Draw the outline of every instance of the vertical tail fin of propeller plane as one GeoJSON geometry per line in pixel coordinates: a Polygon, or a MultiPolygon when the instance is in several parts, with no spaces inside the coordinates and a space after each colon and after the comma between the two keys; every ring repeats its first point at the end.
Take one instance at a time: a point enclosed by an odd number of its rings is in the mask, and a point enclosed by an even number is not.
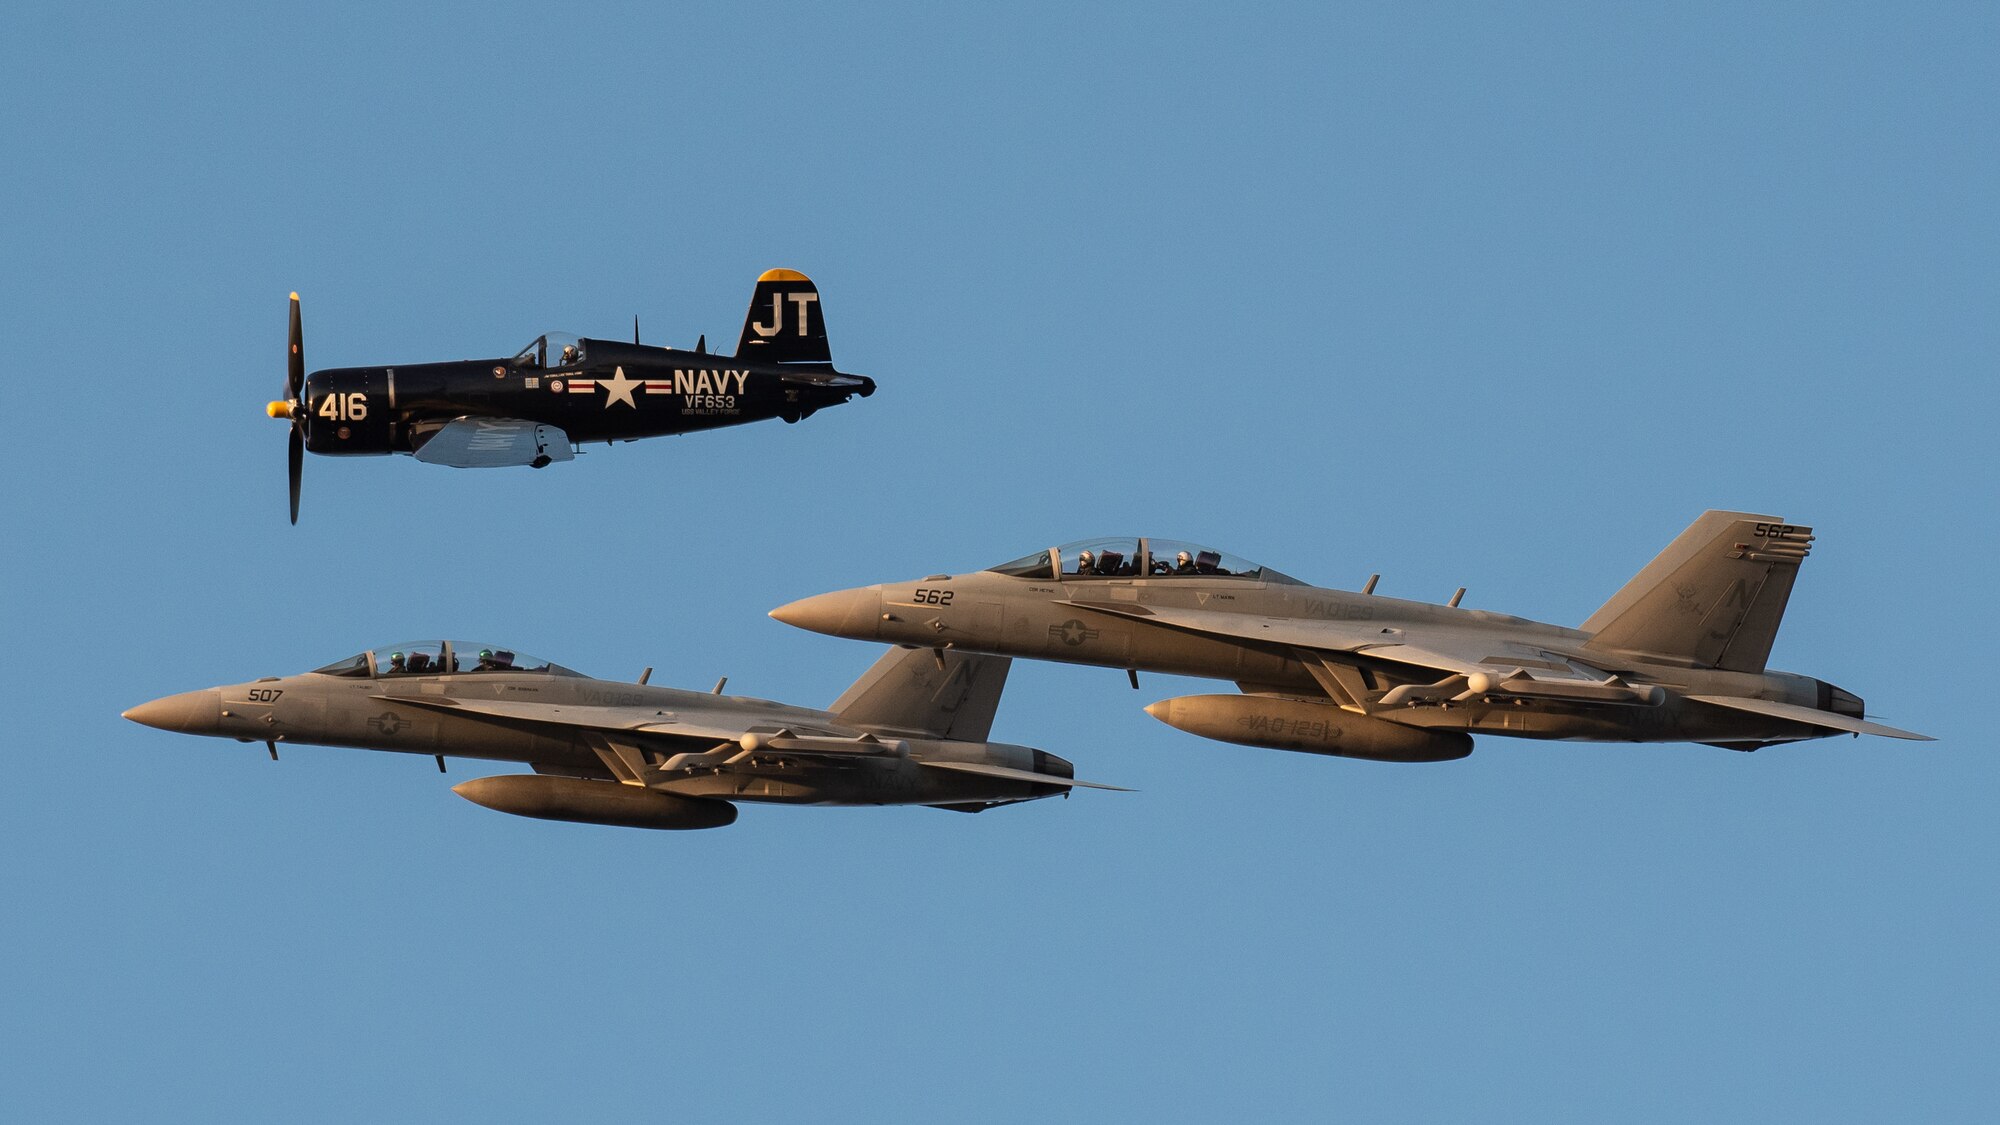
{"type": "Polygon", "coordinates": [[[1762,673],[1800,566],[1813,542],[1812,528],[1789,524],[1775,517],[1728,511],[1708,511],[1700,517],[1581,626],[1594,634],[1587,647],[1627,653],[1663,662],[1754,673],[1762,673]]]}
{"type": "Polygon", "coordinates": [[[824,366],[830,370],[832,364],[818,291],[812,281],[802,273],[787,269],[772,269],[759,276],[736,352],[736,357],[761,362],[824,366]]]}
{"type": "Polygon", "coordinates": [[[988,738],[1011,663],[1010,658],[943,650],[891,648],[829,708],[843,724],[870,729],[884,729],[916,735],[981,742],[988,738]]]}

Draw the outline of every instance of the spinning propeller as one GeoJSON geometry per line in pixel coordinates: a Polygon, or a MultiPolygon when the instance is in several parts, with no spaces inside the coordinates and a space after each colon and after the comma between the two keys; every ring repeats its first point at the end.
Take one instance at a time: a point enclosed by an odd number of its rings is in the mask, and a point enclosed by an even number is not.
{"type": "Polygon", "coordinates": [[[302,398],[305,375],[302,352],[302,332],[299,296],[295,291],[290,296],[289,344],[288,349],[285,400],[269,402],[266,413],[273,418],[289,420],[291,424],[288,447],[288,472],[291,524],[297,524],[305,443],[303,427],[307,417],[307,408],[302,398]]]}

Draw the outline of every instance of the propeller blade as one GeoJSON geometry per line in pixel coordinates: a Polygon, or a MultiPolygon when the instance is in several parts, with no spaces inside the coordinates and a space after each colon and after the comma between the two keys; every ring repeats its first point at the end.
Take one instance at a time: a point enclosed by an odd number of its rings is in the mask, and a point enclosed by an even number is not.
{"type": "Polygon", "coordinates": [[[288,344],[286,398],[294,403],[298,402],[303,386],[305,372],[302,351],[302,328],[299,297],[294,291],[290,296],[290,315],[288,344]]]}
{"type": "Polygon", "coordinates": [[[291,524],[297,525],[301,488],[302,468],[305,450],[303,431],[296,422],[289,431],[288,464],[290,510],[291,524]]]}

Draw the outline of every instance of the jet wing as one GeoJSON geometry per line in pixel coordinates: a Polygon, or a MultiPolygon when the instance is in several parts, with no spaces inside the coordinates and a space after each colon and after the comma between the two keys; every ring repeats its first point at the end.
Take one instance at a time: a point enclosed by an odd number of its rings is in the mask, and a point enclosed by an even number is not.
{"type": "Polygon", "coordinates": [[[445,423],[417,447],[414,456],[422,462],[458,467],[545,466],[551,462],[575,459],[566,433],[558,427],[519,419],[464,416],[445,423]]]}
{"type": "Polygon", "coordinates": [[[929,767],[1011,780],[1068,787],[1082,787],[1121,792],[1135,792],[1127,788],[988,764],[952,761],[921,760],[919,764],[929,767]]]}
{"type": "Polygon", "coordinates": [[[1599,683],[1610,674],[1565,656],[1536,651],[1532,657],[1495,650],[1491,635],[1453,632],[1447,629],[1429,630],[1420,638],[1411,637],[1406,630],[1373,623],[1221,613],[1192,609],[1074,601],[1070,605],[1197,634],[1280,649],[1350,653],[1424,669],[1461,675],[1521,673],[1539,681],[1599,683]],[[1513,663],[1518,657],[1527,667],[1513,663]]]}
{"type": "Polygon", "coordinates": [[[774,725],[726,725],[683,718],[677,713],[630,706],[575,705],[518,701],[375,695],[378,700],[421,707],[452,714],[477,716],[530,725],[553,725],[601,735],[637,734],[699,739],[734,744],[741,749],[765,755],[840,757],[907,753],[907,744],[869,734],[852,735],[774,725]]]}
{"type": "Polygon", "coordinates": [[[395,695],[375,695],[378,700],[463,715],[473,715],[522,723],[555,725],[593,731],[646,733],[734,742],[746,733],[742,727],[722,726],[682,718],[677,714],[633,707],[554,704],[524,701],[476,700],[395,695]]]}
{"type": "Polygon", "coordinates": [[[1368,703],[1389,708],[1416,701],[1461,701],[1497,696],[1528,700],[1628,706],[1658,706],[1667,696],[1658,686],[1632,684],[1610,671],[1594,667],[1568,655],[1545,650],[1531,640],[1521,644],[1496,638],[1490,631],[1425,628],[1419,636],[1377,623],[1260,616],[1176,608],[1073,602],[1077,606],[1206,636],[1277,649],[1306,664],[1334,700],[1366,714],[1358,684],[1345,683],[1339,669],[1354,664],[1341,656],[1353,656],[1405,666],[1419,682],[1397,685],[1368,703]]]}
{"type": "Polygon", "coordinates": [[[1799,723],[1823,729],[1920,741],[1936,741],[1933,737],[1903,730],[1853,717],[1791,704],[1755,698],[1711,696],[1688,696],[1693,701],[1799,723]]]}
{"type": "Polygon", "coordinates": [[[1287,648],[1356,651],[1366,646],[1397,642],[1402,632],[1367,623],[1209,612],[1204,610],[1071,600],[1067,605],[1204,635],[1287,648]]]}

